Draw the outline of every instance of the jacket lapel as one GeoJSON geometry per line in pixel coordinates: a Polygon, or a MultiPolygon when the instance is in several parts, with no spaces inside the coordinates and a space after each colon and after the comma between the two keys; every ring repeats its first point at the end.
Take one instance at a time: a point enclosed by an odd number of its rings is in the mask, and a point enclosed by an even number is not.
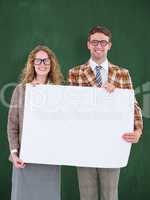
{"type": "Polygon", "coordinates": [[[108,83],[110,83],[114,84],[116,79],[116,68],[112,65],[114,64],[109,63],[108,70],[108,83]]]}
{"type": "MultiPolygon", "coordinates": [[[[85,83],[87,83],[88,86],[97,86],[96,81],[96,77],[92,69],[89,64],[89,62],[85,63],[83,66],[82,64],[81,70],[82,68],[81,72],[82,71],[81,73],[85,83]]],[[[114,84],[115,84],[116,80],[116,73],[118,69],[117,66],[112,65],[114,64],[108,63],[109,67],[108,65],[108,82],[114,84]]]]}
{"type": "Polygon", "coordinates": [[[88,62],[84,64],[82,70],[83,68],[83,71],[86,81],[88,84],[88,85],[93,86],[97,86],[96,83],[96,78],[94,73],[88,62]]]}

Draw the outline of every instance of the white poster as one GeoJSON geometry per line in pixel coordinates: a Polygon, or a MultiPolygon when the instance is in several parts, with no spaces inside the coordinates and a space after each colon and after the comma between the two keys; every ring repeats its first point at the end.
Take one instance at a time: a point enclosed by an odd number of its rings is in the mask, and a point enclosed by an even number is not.
{"type": "Polygon", "coordinates": [[[122,134],[126,132],[132,132],[134,123],[134,91],[126,89],[115,89],[115,91],[111,93],[106,92],[106,89],[94,87],[60,86],[44,85],[33,86],[29,84],[26,87],[24,118],[21,149],[20,156],[26,163],[55,164],[59,165],[78,166],[108,168],[115,168],[127,166],[131,145],[122,139],[122,134]]]}

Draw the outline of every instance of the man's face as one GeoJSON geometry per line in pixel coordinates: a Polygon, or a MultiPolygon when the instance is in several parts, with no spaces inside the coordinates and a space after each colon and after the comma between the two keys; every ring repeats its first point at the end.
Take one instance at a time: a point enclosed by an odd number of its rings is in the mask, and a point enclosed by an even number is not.
{"type": "Polygon", "coordinates": [[[87,43],[87,46],[90,52],[91,56],[94,60],[102,60],[107,58],[108,49],[109,51],[110,49],[112,44],[111,43],[110,41],[109,43],[109,37],[102,33],[95,33],[91,35],[90,38],[87,43]]]}

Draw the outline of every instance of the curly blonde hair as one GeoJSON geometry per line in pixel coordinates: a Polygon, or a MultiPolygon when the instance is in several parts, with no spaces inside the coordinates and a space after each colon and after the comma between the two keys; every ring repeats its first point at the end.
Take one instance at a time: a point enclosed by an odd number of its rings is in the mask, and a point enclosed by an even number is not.
{"type": "Polygon", "coordinates": [[[23,70],[21,76],[21,82],[24,86],[27,82],[28,83],[32,82],[36,75],[33,62],[35,58],[35,54],[39,51],[43,51],[47,53],[49,58],[51,62],[50,66],[51,66],[49,74],[48,73],[47,81],[55,85],[60,84],[64,82],[63,76],[60,70],[60,66],[57,58],[53,51],[46,46],[42,45],[38,45],[32,50],[28,56],[27,62],[24,69],[23,70]]]}

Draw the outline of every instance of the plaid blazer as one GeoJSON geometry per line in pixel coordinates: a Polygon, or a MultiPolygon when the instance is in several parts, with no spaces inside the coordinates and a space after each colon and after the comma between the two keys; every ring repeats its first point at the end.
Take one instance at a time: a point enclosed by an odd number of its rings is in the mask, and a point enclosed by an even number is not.
{"type": "MultiPolygon", "coordinates": [[[[75,67],[69,70],[68,83],[72,86],[87,86],[92,87],[97,86],[96,82],[96,78],[94,73],[88,62],[87,63],[75,67]]],[[[133,89],[133,87],[130,75],[127,69],[121,68],[120,67],[113,64],[109,63],[108,74],[108,82],[112,84],[117,88],[128,89],[133,89]]],[[[143,124],[141,110],[135,98],[134,109],[134,130],[139,129],[143,130],[143,124]]]]}

